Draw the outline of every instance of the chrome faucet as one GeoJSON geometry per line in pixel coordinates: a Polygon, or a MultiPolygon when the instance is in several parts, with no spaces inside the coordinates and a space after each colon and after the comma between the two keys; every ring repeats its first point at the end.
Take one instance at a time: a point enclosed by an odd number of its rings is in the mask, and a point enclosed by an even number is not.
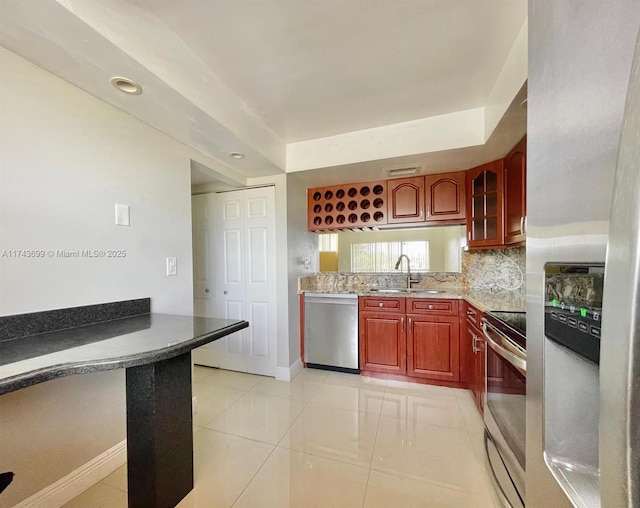
{"type": "Polygon", "coordinates": [[[395,266],[396,271],[400,266],[403,258],[407,259],[407,289],[411,289],[411,283],[414,282],[418,282],[417,278],[411,274],[410,267],[410,260],[408,256],[404,254],[401,254],[398,259],[395,266]]]}

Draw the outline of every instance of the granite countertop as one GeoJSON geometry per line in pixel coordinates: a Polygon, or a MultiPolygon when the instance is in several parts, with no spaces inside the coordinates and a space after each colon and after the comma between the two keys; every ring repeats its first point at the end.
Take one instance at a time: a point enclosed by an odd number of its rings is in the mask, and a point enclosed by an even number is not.
{"type": "Polygon", "coordinates": [[[249,323],[245,321],[160,314],[151,313],[118,319],[0,342],[0,395],[55,378],[72,374],[131,367],[156,362],[177,356],[219,338],[247,327],[249,323]]]}
{"type": "Polygon", "coordinates": [[[470,289],[454,288],[444,288],[434,289],[416,288],[409,291],[391,292],[366,290],[362,291],[337,291],[305,290],[300,293],[345,294],[357,294],[358,296],[377,297],[430,298],[441,299],[463,299],[483,312],[490,311],[503,311],[524,312],[526,299],[523,289],[509,290],[470,289]]]}

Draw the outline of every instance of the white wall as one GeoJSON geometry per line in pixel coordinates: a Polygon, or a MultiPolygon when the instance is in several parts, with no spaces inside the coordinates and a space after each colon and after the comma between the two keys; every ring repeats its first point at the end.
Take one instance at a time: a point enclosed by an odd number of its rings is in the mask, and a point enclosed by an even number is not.
{"type": "MultiPolygon", "coordinates": [[[[192,313],[191,225],[190,198],[190,159],[192,150],[128,115],[44,71],[0,47],[0,92],[0,250],[29,249],[126,249],[125,259],[64,259],[55,257],[38,259],[0,257],[0,315],[6,315],[150,296],[153,312],[192,313]],[[115,202],[131,204],[131,227],[114,226],[115,202]],[[178,276],[165,276],[165,257],[178,257],[178,276]]],[[[0,471],[15,471],[15,480],[0,497],[0,506],[11,506],[57,480],[124,439],[124,372],[116,371],[71,377],[46,383],[0,397],[0,471]]]]}
{"type": "Polygon", "coordinates": [[[289,365],[294,364],[300,357],[300,316],[298,286],[298,278],[307,276],[319,271],[318,239],[317,234],[307,232],[307,203],[306,194],[307,186],[297,174],[287,174],[287,233],[288,273],[289,334],[289,365]],[[311,260],[308,271],[304,267],[304,261],[305,257],[311,260]]]}
{"type": "Polygon", "coordinates": [[[46,257],[42,259],[0,258],[0,313],[4,315],[150,296],[153,310],[187,314],[191,312],[190,161],[179,144],[157,131],[2,49],[0,53],[0,64],[7,79],[3,79],[0,103],[3,119],[0,138],[0,250],[24,249],[65,250],[88,249],[125,249],[126,258],[88,259],[46,257]],[[115,226],[114,203],[131,205],[131,227],[115,226]],[[166,256],[177,256],[179,276],[165,277],[166,256]]]}

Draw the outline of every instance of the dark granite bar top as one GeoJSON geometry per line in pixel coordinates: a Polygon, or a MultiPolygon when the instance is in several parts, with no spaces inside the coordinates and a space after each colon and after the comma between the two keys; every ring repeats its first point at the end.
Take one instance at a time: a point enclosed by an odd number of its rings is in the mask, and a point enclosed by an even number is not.
{"type": "Polygon", "coordinates": [[[151,313],[139,315],[45,333],[0,341],[0,395],[55,378],[69,375],[137,366],[171,358],[239,330],[248,327],[249,323],[245,321],[151,313]]]}

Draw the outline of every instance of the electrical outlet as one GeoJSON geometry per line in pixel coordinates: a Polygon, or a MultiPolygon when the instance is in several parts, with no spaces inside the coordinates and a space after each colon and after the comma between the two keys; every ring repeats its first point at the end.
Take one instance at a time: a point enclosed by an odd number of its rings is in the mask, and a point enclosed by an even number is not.
{"type": "Polygon", "coordinates": [[[177,275],[177,258],[173,257],[167,257],[166,261],[166,265],[167,275],[169,276],[173,276],[177,275]]]}

